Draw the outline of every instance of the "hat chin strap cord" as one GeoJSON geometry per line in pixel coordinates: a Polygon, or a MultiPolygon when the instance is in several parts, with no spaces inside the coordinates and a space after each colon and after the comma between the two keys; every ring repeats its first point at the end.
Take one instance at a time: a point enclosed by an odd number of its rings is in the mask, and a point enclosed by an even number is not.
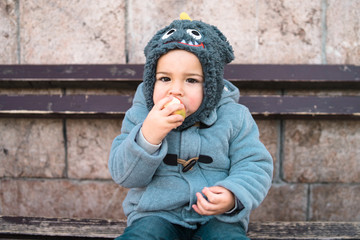
{"type": "Polygon", "coordinates": [[[177,158],[177,163],[182,164],[180,165],[184,165],[183,166],[182,172],[186,172],[192,169],[193,167],[196,163],[199,158],[200,157],[195,157],[188,160],[178,159],[177,158]]]}

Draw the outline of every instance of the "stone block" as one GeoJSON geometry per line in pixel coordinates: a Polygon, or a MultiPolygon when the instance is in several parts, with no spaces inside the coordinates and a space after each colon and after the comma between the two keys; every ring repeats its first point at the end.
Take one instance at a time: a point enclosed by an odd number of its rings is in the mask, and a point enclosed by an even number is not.
{"type": "Polygon", "coordinates": [[[196,20],[200,20],[215,26],[225,35],[232,46],[234,51],[235,59],[232,63],[256,63],[258,54],[256,47],[257,31],[257,26],[258,20],[257,16],[258,8],[258,1],[247,0],[241,1],[231,0],[227,1],[223,1],[219,5],[219,1],[213,0],[208,1],[188,1],[185,9],[189,9],[189,15],[196,20]]]}
{"type": "Polygon", "coordinates": [[[147,43],[156,32],[162,28],[168,25],[174,20],[179,19],[180,12],[186,11],[193,20],[200,20],[218,27],[225,35],[233,46],[237,59],[236,61],[242,63],[248,63],[252,62],[252,52],[254,49],[254,42],[256,38],[256,31],[253,27],[256,21],[255,15],[256,9],[256,2],[249,0],[239,2],[234,0],[224,1],[219,4],[217,0],[199,1],[169,1],[157,0],[149,2],[136,0],[129,3],[129,19],[128,23],[131,30],[128,34],[129,40],[128,48],[129,54],[129,59],[131,63],[144,63],[145,61],[143,50],[147,43]]]}
{"type": "Polygon", "coordinates": [[[14,180],[8,179],[0,181],[0,186],[1,190],[0,194],[1,212],[2,215],[28,216],[53,217],[80,218],[93,218],[116,219],[121,219],[125,217],[122,208],[122,202],[125,197],[127,190],[110,181],[81,181],[59,180],[14,180]]]}
{"type": "Polygon", "coordinates": [[[288,184],[284,185],[278,184],[273,184],[267,196],[261,205],[256,209],[252,213],[250,217],[250,221],[306,221],[307,197],[307,191],[308,187],[304,184],[288,184]]]}
{"type": "Polygon", "coordinates": [[[146,3],[140,0],[129,3],[129,27],[132,31],[128,33],[129,41],[128,49],[130,62],[135,63],[142,63],[146,60],[143,55],[143,49],[152,36],[161,28],[169,24],[174,20],[179,18],[179,13],[185,10],[193,20],[200,20],[216,26],[223,32],[233,46],[236,58],[234,63],[291,63],[295,64],[304,63],[321,63],[321,1],[314,1],[308,0],[299,2],[295,0],[285,1],[254,1],[250,0],[240,1],[232,0],[220,2],[215,0],[203,1],[163,1],[159,0],[146,3]]]}
{"type": "Polygon", "coordinates": [[[1,135],[0,142],[0,177],[34,177],[55,178],[64,176],[65,166],[65,153],[62,120],[46,119],[22,119],[0,118],[0,131],[1,135]]]}
{"type": "Polygon", "coordinates": [[[257,120],[256,122],[258,126],[260,134],[260,139],[270,153],[273,159],[274,163],[274,174],[273,172],[274,179],[277,179],[278,172],[277,171],[277,160],[279,145],[278,147],[279,133],[279,122],[275,120],[257,120]]]}
{"type": "Polygon", "coordinates": [[[252,63],[295,64],[316,64],[321,63],[321,1],[314,1],[310,0],[302,1],[291,0],[287,1],[269,1],[263,0],[258,2],[257,19],[254,28],[256,28],[255,51],[257,55],[252,63]]]}
{"type": "Polygon", "coordinates": [[[351,64],[360,65],[360,33],[360,1],[356,0],[348,0],[344,1],[336,0],[328,0],[326,20],[327,20],[327,37],[326,46],[327,64],[351,64]]]}
{"type": "Polygon", "coordinates": [[[0,64],[15,64],[18,62],[17,51],[17,28],[16,5],[16,0],[6,0],[4,1],[0,1],[0,41],[1,45],[0,52],[0,64]]]}
{"type": "Polygon", "coordinates": [[[176,3],[180,1],[167,1],[159,0],[147,1],[136,0],[128,2],[128,14],[127,27],[128,31],[126,33],[128,41],[127,42],[127,52],[128,50],[129,63],[145,63],[145,57],[143,52],[146,45],[151,38],[159,29],[168,25],[173,19],[178,18],[179,14],[178,10],[179,4],[176,3]]]}
{"type": "Polygon", "coordinates": [[[20,8],[21,40],[21,58],[23,63],[42,64],[113,63],[125,63],[125,1],[99,1],[95,0],[83,1],[59,0],[54,1],[38,0],[21,1],[20,8]]]}
{"type": "Polygon", "coordinates": [[[108,168],[108,160],[112,142],[116,136],[120,134],[121,125],[122,119],[75,119],[66,119],[66,124],[68,155],[68,175],[70,178],[103,179],[110,179],[111,177],[108,168]]]}
{"type": "Polygon", "coordinates": [[[311,187],[311,203],[310,220],[315,221],[360,221],[360,207],[359,203],[360,191],[360,184],[352,184],[316,184],[311,187]]]}
{"type": "Polygon", "coordinates": [[[323,182],[354,183],[360,183],[360,150],[359,146],[360,136],[360,121],[353,121],[297,120],[287,120],[285,121],[283,170],[284,180],[288,182],[306,182],[310,183],[323,182]]]}

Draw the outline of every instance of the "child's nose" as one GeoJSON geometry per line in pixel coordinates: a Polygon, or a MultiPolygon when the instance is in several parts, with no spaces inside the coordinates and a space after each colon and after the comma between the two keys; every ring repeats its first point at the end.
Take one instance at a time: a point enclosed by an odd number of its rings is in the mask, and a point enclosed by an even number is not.
{"type": "Polygon", "coordinates": [[[169,94],[175,96],[182,96],[183,94],[183,87],[181,83],[174,82],[176,83],[172,84],[172,86],[170,90],[169,94]]]}

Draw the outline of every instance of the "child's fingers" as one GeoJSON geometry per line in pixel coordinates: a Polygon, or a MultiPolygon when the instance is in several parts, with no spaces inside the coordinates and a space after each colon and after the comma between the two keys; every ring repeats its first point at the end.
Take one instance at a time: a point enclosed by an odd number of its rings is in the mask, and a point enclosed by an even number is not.
{"type": "Polygon", "coordinates": [[[196,193],[197,199],[197,203],[202,205],[203,206],[209,207],[207,206],[210,204],[208,200],[207,201],[201,193],[196,193]]]}
{"type": "Polygon", "coordinates": [[[209,202],[213,203],[217,203],[218,201],[217,202],[218,198],[217,200],[218,196],[218,193],[221,193],[216,191],[213,192],[213,189],[206,187],[202,190],[202,192],[207,198],[209,202]]]}
{"type": "Polygon", "coordinates": [[[203,212],[205,211],[201,209],[197,206],[199,205],[193,204],[192,207],[194,210],[196,212],[200,215],[208,215],[203,212]]]}
{"type": "Polygon", "coordinates": [[[158,109],[156,110],[161,110],[163,109],[165,104],[169,102],[173,99],[173,96],[168,96],[160,100],[155,104],[153,108],[158,109]]]}
{"type": "Polygon", "coordinates": [[[182,104],[175,103],[173,104],[167,105],[167,106],[162,109],[162,110],[165,114],[166,115],[177,115],[181,114],[177,111],[184,110],[185,108],[186,107],[182,104]]]}
{"type": "Polygon", "coordinates": [[[223,187],[219,186],[213,186],[208,188],[204,188],[203,192],[207,192],[207,197],[212,199],[214,200],[209,200],[215,203],[223,210],[220,210],[225,212],[230,210],[234,208],[235,204],[235,197],[233,193],[229,190],[223,187]]]}
{"type": "Polygon", "coordinates": [[[197,204],[195,205],[193,205],[193,209],[198,213],[201,215],[212,215],[216,214],[216,206],[213,204],[209,202],[203,197],[201,193],[198,193],[196,194],[197,198],[197,204]]]}
{"type": "Polygon", "coordinates": [[[202,215],[212,215],[221,214],[233,208],[234,206],[234,197],[232,193],[228,190],[225,188],[218,186],[214,186],[212,187],[205,187],[202,191],[202,193],[206,196],[204,197],[201,193],[197,193],[197,203],[196,207],[197,208],[193,207],[195,211],[202,215]]]}
{"type": "Polygon", "coordinates": [[[194,210],[195,211],[200,215],[211,215],[213,214],[209,214],[208,211],[204,210],[201,206],[202,205],[196,204],[195,204],[192,206],[194,210]]]}
{"type": "Polygon", "coordinates": [[[224,192],[224,188],[219,186],[210,186],[212,187],[207,187],[207,189],[211,191],[211,192],[216,194],[220,194],[224,192]]]}
{"type": "Polygon", "coordinates": [[[177,114],[172,114],[174,115],[169,115],[168,118],[167,117],[169,123],[178,123],[183,124],[181,123],[185,120],[184,119],[181,115],[177,114]]]}
{"type": "Polygon", "coordinates": [[[174,104],[170,105],[166,107],[163,109],[162,110],[165,114],[166,115],[180,115],[178,114],[172,114],[176,111],[183,109],[185,107],[181,104],[174,104]]]}

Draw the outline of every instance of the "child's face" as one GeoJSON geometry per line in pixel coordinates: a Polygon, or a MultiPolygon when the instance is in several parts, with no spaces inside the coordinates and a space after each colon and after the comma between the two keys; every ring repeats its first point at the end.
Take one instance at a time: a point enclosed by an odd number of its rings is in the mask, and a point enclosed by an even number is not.
{"type": "Polygon", "coordinates": [[[186,116],[188,116],[195,112],[201,105],[203,97],[203,90],[204,78],[201,64],[196,55],[187,51],[178,49],[176,50],[172,50],[160,57],[157,64],[155,85],[154,87],[153,100],[155,105],[160,100],[170,95],[179,98],[182,102],[186,109],[186,116]]]}

